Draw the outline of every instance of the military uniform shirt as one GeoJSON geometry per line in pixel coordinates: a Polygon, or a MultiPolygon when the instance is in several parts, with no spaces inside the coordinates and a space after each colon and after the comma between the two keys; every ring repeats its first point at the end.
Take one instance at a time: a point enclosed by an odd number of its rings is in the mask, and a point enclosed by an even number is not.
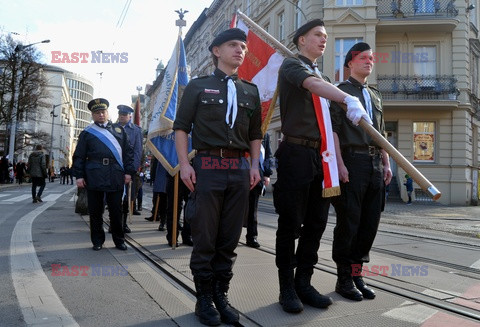
{"type": "MultiPolygon", "coordinates": [[[[378,146],[364,130],[359,126],[355,126],[350,120],[346,118],[346,113],[337,103],[332,102],[331,108],[332,126],[333,131],[337,133],[342,148],[351,147],[359,147],[378,146]]],[[[363,85],[352,77],[350,77],[348,81],[344,81],[338,85],[338,88],[351,95],[357,97],[365,108],[365,100],[363,96],[362,89],[365,86],[370,95],[371,99],[373,118],[373,125],[376,130],[383,135],[385,131],[382,104],[382,98],[380,92],[375,88],[367,85],[363,85]]]]}
{"type": "MultiPolygon", "coordinates": [[[[261,126],[261,106],[257,87],[253,84],[239,79],[235,81],[237,94],[238,111],[233,130],[226,124],[225,119],[227,108],[227,87],[226,74],[217,68],[213,75],[198,78],[191,80],[185,89],[180,106],[179,106],[173,127],[174,131],[178,129],[185,131],[188,135],[192,130],[192,138],[193,148],[197,150],[206,150],[216,148],[225,148],[241,150],[249,150],[251,140],[262,139],[261,126]]],[[[232,75],[232,79],[236,80],[236,75],[232,75]]]]}
{"type": "MultiPolygon", "coordinates": [[[[279,86],[280,102],[281,128],[283,134],[289,136],[305,139],[316,140],[320,140],[320,132],[318,126],[311,92],[301,86],[307,77],[316,76],[306,68],[303,63],[307,64],[311,66],[312,62],[306,57],[299,55],[298,58],[286,58],[279,69],[279,86]]],[[[322,78],[329,81],[323,74],[322,78]]]]}
{"type": "Polygon", "coordinates": [[[143,150],[142,141],[143,140],[142,129],[130,121],[123,127],[128,136],[128,139],[133,149],[134,153],[134,166],[137,171],[141,164],[141,159],[143,150]]]}

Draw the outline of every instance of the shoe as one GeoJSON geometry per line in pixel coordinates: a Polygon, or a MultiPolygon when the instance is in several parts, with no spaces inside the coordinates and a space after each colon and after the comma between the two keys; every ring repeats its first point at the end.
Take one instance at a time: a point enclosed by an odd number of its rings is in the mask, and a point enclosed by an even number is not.
{"type": "Polygon", "coordinates": [[[102,245],[95,245],[91,248],[95,251],[98,251],[102,249],[102,245]]]}
{"type": "Polygon", "coordinates": [[[191,235],[190,237],[182,238],[182,244],[189,246],[193,246],[193,241],[191,235]]]}
{"type": "Polygon", "coordinates": [[[362,294],[364,299],[374,299],[376,296],[375,291],[369,287],[367,285],[364,281],[362,277],[363,276],[353,276],[352,278],[354,283],[357,288],[362,294]]]}
{"type": "Polygon", "coordinates": [[[260,246],[260,244],[256,241],[258,240],[255,239],[251,240],[247,240],[246,244],[248,247],[255,248],[259,248],[260,246]]]}
{"type": "Polygon", "coordinates": [[[125,251],[127,250],[127,247],[125,243],[121,243],[121,244],[116,245],[116,248],[120,250],[125,251]]]}
{"type": "MultiPolygon", "coordinates": [[[[172,243],[173,242],[169,241],[168,242],[169,247],[172,247],[172,243]]],[[[178,240],[176,243],[176,247],[180,246],[179,245],[178,240]]]]}
{"type": "Polygon", "coordinates": [[[36,198],[38,202],[41,202],[39,203],[43,202],[39,196],[36,197],[38,198],[36,198]]]}
{"type": "Polygon", "coordinates": [[[136,210],[134,210],[132,214],[134,215],[138,215],[137,216],[142,214],[136,210]]]}
{"type": "Polygon", "coordinates": [[[131,230],[126,224],[124,228],[124,233],[131,233],[131,230]]]}
{"type": "Polygon", "coordinates": [[[152,216],[150,217],[145,217],[144,219],[148,221],[153,221],[154,219],[154,217],[152,216]]]}
{"type": "Polygon", "coordinates": [[[165,231],[165,229],[164,224],[160,224],[158,228],[158,231],[165,231]]]}
{"type": "Polygon", "coordinates": [[[33,203],[37,203],[38,202],[37,198],[34,198],[32,202],[33,203]]]}

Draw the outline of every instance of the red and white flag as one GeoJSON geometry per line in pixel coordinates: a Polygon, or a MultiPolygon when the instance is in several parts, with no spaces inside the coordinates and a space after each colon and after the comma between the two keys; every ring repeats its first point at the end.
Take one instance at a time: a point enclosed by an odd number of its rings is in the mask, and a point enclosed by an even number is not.
{"type": "MultiPolygon", "coordinates": [[[[230,25],[231,28],[236,27],[244,31],[247,36],[247,43],[248,51],[244,61],[238,70],[238,77],[251,81],[257,85],[259,91],[262,104],[262,132],[265,133],[268,127],[276,103],[271,102],[277,87],[278,73],[280,67],[286,57],[279,53],[249,28],[242,18],[235,14],[230,25]]],[[[322,164],[324,173],[322,197],[332,197],[340,194],[340,190],[337,163],[332,131],[329,108],[328,102],[324,99],[312,94],[317,121],[321,136],[321,143],[320,154],[322,157],[322,164]]],[[[269,33],[263,31],[265,35],[269,33]]]]}
{"type": "Polygon", "coordinates": [[[248,51],[243,64],[239,67],[238,76],[243,79],[250,81],[258,86],[262,107],[262,131],[265,132],[270,121],[266,118],[269,111],[273,111],[275,103],[271,104],[277,85],[278,75],[278,71],[285,57],[280,54],[251,30],[247,26],[244,21],[235,14],[231,23],[231,28],[236,27],[244,31],[247,36],[247,43],[248,51]]]}

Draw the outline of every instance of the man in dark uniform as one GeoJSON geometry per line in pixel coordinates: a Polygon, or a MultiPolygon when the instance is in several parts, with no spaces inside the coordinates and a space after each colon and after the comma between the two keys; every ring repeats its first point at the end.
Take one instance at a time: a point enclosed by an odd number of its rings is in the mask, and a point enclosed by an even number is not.
{"type": "Polygon", "coordinates": [[[193,248],[190,264],[197,293],[197,300],[195,312],[203,324],[216,325],[221,323],[234,324],[239,321],[239,314],[228,302],[227,292],[232,275],[232,269],[236,256],[235,250],[241,234],[243,222],[247,215],[249,191],[259,182],[259,154],[262,137],[261,128],[261,106],[257,86],[237,78],[238,67],[242,64],[246,53],[246,35],[242,30],[235,28],[224,31],[216,36],[209,48],[216,68],[212,75],[191,80],[185,89],[173,128],[176,132],[176,147],[178,155],[182,180],[191,192],[186,208],[187,216],[190,220],[193,248]],[[198,151],[191,165],[187,156],[188,134],[192,129],[192,123],[194,127],[192,134],[193,148],[198,151]],[[246,151],[250,151],[253,166],[249,165],[245,157],[246,151]]]}
{"type": "MultiPolygon", "coordinates": [[[[366,285],[361,276],[363,262],[369,262],[369,252],[374,241],[385,201],[385,186],[390,183],[392,176],[387,152],[379,147],[363,129],[354,125],[346,118],[345,113],[337,104],[332,104],[331,109],[333,130],[335,143],[337,150],[337,161],[342,195],[333,201],[336,212],[336,226],[334,230],[334,237],[332,255],[337,265],[338,279],[336,285],[336,292],[346,298],[359,301],[364,298],[371,299],[375,298],[375,292],[366,285]]],[[[374,58],[370,46],[366,43],[361,42],[354,45],[348,52],[345,59],[344,66],[350,69],[350,76],[348,80],[340,83],[338,87],[347,93],[359,98],[373,122],[374,128],[383,135],[385,131],[381,94],[377,89],[368,85],[367,80],[373,69],[374,58]]]]}
{"type": "Polygon", "coordinates": [[[257,215],[259,199],[260,195],[264,195],[265,189],[270,184],[270,177],[273,173],[271,162],[272,157],[272,151],[270,145],[270,137],[268,133],[266,133],[262,141],[260,160],[260,182],[250,191],[249,198],[249,206],[247,222],[244,227],[247,227],[246,240],[246,245],[253,248],[259,248],[260,246],[257,239],[258,233],[257,225],[258,225],[257,215]]]}
{"type": "MultiPolygon", "coordinates": [[[[134,153],[134,165],[135,171],[138,172],[141,164],[141,160],[143,149],[143,145],[142,141],[143,137],[141,128],[133,123],[131,119],[134,111],[131,107],[124,105],[117,105],[118,113],[118,122],[124,129],[128,136],[129,141],[134,153]]],[[[123,201],[123,224],[125,233],[130,233],[131,231],[127,224],[129,205],[133,205],[133,215],[140,215],[140,212],[137,211],[134,204],[137,196],[136,189],[137,191],[137,186],[140,182],[139,177],[136,173],[132,176],[131,191],[131,204],[128,203],[128,184],[126,187],[126,196],[123,201]]]]}
{"type": "Polygon", "coordinates": [[[119,124],[112,124],[108,119],[108,108],[109,102],[105,99],[99,98],[89,102],[87,107],[91,110],[94,123],[88,126],[80,133],[77,146],[73,156],[73,174],[76,178],[77,188],[87,188],[88,206],[90,217],[91,240],[93,244],[93,250],[97,251],[101,249],[105,240],[105,235],[103,227],[104,196],[108,206],[113,240],[117,248],[121,250],[127,250],[124,240],[124,234],[122,222],[122,197],[125,185],[131,181],[131,177],[135,172],[133,164],[133,151],[128,140],[127,134],[119,124]]]}
{"type": "MultiPolygon", "coordinates": [[[[366,115],[358,99],[350,96],[326,81],[317,68],[316,60],[324,53],[327,37],[323,21],[319,19],[315,19],[300,27],[295,33],[293,41],[300,52],[298,56],[285,59],[279,71],[279,91],[281,120],[284,137],[275,155],[278,159],[277,176],[273,194],[276,211],[279,215],[276,237],[276,263],[279,275],[280,293],[279,301],[284,311],[294,313],[303,311],[303,303],[319,308],[326,308],[332,303],[332,299],[319,293],[311,284],[312,269],[319,259],[317,253],[322,235],[326,226],[330,201],[323,194],[330,196],[338,194],[339,190],[338,185],[330,190],[331,194],[326,194],[322,184],[325,177],[322,160],[326,161],[324,153],[320,154],[321,144],[328,135],[321,135],[317,113],[321,114],[328,105],[324,98],[346,103],[348,110],[348,117],[357,123],[366,115]],[[295,241],[298,237],[298,248],[295,251],[295,241]],[[318,98],[323,105],[316,104],[318,98]]],[[[327,111],[328,123],[330,117],[327,111]]]]}

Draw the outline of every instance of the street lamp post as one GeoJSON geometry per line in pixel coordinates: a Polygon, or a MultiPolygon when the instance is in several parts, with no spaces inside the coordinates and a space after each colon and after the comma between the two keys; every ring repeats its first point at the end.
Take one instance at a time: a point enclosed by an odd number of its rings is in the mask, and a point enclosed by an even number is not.
{"type": "Polygon", "coordinates": [[[50,160],[49,166],[51,170],[54,169],[53,147],[54,129],[54,118],[59,116],[57,115],[55,115],[55,108],[59,106],[61,106],[68,103],[69,102],[64,102],[66,103],[63,103],[55,105],[52,106],[52,110],[50,113],[51,117],[52,115],[51,130],[51,140],[49,156],[49,162],[50,160]]]}
{"type": "Polygon", "coordinates": [[[14,86],[15,87],[14,98],[14,106],[12,112],[10,132],[9,148],[9,152],[8,157],[12,164],[14,163],[15,140],[16,136],[17,112],[18,114],[19,100],[20,86],[16,84],[20,84],[21,73],[22,61],[21,52],[27,48],[36,44],[43,43],[49,43],[51,40],[44,40],[39,42],[33,43],[25,46],[18,44],[15,48],[16,63],[17,67],[14,86]]]}

